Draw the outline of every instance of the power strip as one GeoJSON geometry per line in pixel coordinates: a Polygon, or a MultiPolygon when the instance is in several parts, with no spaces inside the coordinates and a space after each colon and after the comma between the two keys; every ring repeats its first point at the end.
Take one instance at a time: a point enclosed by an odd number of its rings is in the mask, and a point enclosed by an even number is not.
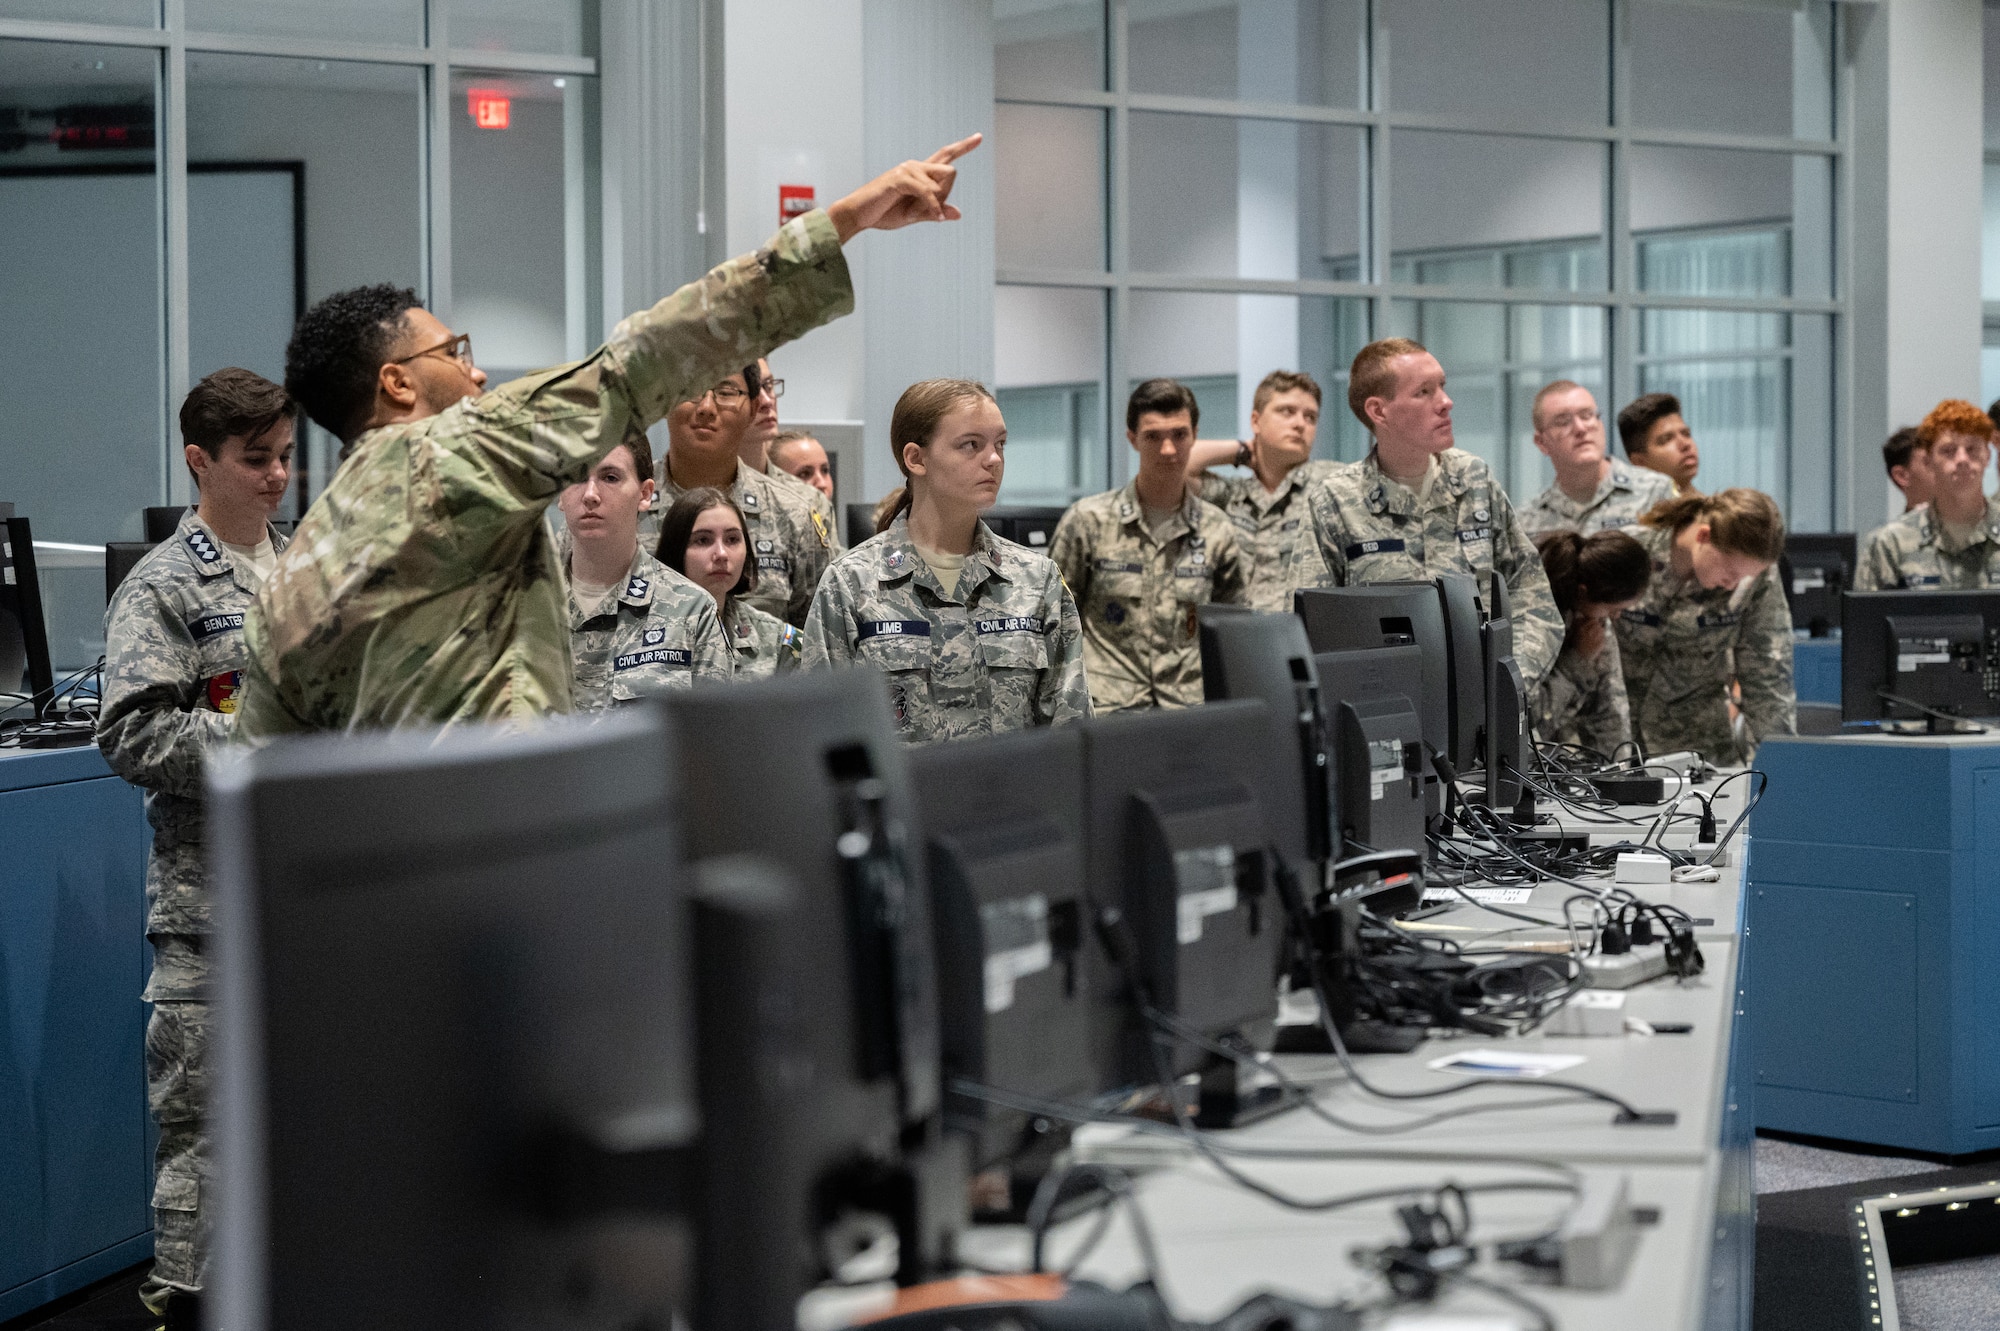
{"type": "Polygon", "coordinates": [[[1667,974],[1669,969],[1664,944],[1639,945],[1626,953],[1614,955],[1596,954],[1583,958],[1582,963],[1588,978],[1588,987],[1599,989],[1627,989],[1667,974]]]}

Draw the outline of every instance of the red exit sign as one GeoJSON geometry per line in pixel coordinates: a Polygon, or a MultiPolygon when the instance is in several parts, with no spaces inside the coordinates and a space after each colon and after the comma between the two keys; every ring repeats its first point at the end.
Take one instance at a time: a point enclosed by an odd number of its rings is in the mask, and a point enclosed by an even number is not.
{"type": "Polygon", "coordinates": [[[506,93],[490,89],[469,89],[468,94],[468,111],[477,128],[503,130],[509,128],[511,115],[511,99],[506,93]]]}
{"type": "Polygon", "coordinates": [[[780,219],[780,225],[813,210],[815,206],[815,187],[811,185],[779,184],[780,219]]]}

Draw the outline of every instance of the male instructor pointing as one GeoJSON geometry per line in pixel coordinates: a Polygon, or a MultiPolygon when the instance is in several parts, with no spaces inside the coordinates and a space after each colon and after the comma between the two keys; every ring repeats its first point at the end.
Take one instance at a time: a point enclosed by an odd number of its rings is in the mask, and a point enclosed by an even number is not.
{"type": "Polygon", "coordinates": [[[979,145],[976,135],[887,172],[826,209],[792,220],[760,251],[730,261],[621,324],[593,356],[486,391],[469,346],[404,291],[378,286],[335,294],[306,313],[287,351],[287,385],[313,419],[343,441],[343,463],[301,524],[245,624],[249,658],[239,731],[246,735],[534,718],[573,709],[570,652],[562,571],[543,516],[549,504],[627,436],[663,418],[673,406],[810,329],[853,309],[852,287],[840,247],[857,232],[959,217],[949,201],[959,158],[979,145]]]}

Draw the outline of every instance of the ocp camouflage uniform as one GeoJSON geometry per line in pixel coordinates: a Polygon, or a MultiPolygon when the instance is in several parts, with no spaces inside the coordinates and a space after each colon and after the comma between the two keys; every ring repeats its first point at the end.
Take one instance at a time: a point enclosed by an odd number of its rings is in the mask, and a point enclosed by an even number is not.
{"type": "Polygon", "coordinates": [[[1906,513],[1868,534],[1861,554],[1857,576],[1857,590],[1955,590],[2000,587],[2000,500],[1988,499],[1985,516],[1966,543],[1959,544],[1936,515],[1933,504],[1906,513]]]}
{"type": "MultiPolygon", "coordinates": [[[[747,540],[756,554],[758,567],[757,589],[745,598],[749,603],[789,623],[802,626],[811,607],[814,591],[837,550],[831,518],[809,501],[825,498],[801,483],[783,486],[772,477],[756,471],[740,461],[728,492],[743,514],[747,540]]],[[[673,482],[664,458],[657,472],[658,490],[653,509],[641,514],[639,538],[642,549],[655,550],[665,511],[687,491],[673,482]]]]}
{"type": "Polygon", "coordinates": [[[1672,481],[1664,474],[1637,467],[1622,459],[1610,458],[1610,471],[1601,479],[1591,499],[1579,505],[1554,483],[1519,509],[1516,516],[1521,529],[1533,535],[1551,531],[1565,530],[1587,535],[1604,530],[1622,530],[1633,526],[1656,504],[1674,496],[1672,481]]]}
{"type": "Polygon", "coordinates": [[[1764,736],[1796,733],[1796,704],[1792,674],[1793,630],[1788,606],[1774,566],[1736,592],[1703,589],[1695,578],[1676,575],[1670,565],[1672,530],[1640,527],[1633,534],[1653,557],[1653,577],[1640,602],[1614,620],[1636,740],[1652,755],[1693,749],[1718,766],[1747,761],[1764,736]],[[1732,678],[1739,684],[1743,735],[1733,729],[1729,713],[1729,688],[1732,678]]]}
{"type": "Polygon", "coordinates": [[[1247,604],[1251,566],[1238,541],[1235,524],[1222,510],[1190,493],[1158,537],[1149,526],[1134,481],[1119,489],[1080,499],[1062,516],[1051,541],[1050,552],[1082,614],[1085,665],[1094,713],[1199,705],[1204,699],[1197,618],[1198,607],[1207,603],[1247,604]]]}
{"type": "Polygon", "coordinates": [[[645,311],[626,318],[591,358],[514,381],[425,420],[385,427],[362,436],[307,515],[246,620],[249,660],[241,727],[247,736],[301,730],[528,719],[574,707],[564,580],[543,513],[564,487],[582,481],[605,452],[720,378],[852,307],[852,288],[837,234],[824,211],[787,222],[767,248],[724,264],[645,311]]]}
{"type": "MultiPolygon", "coordinates": [[[[207,1096],[208,950],[211,910],[204,853],[204,758],[231,739],[245,660],[244,617],[254,601],[254,576],[237,568],[211,529],[189,508],[171,537],[143,557],[115,592],[106,615],[106,655],[97,743],[112,771],[144,790],[153,839],[147,867],[148,933],[155,963],[143,997],[153,1005],[145,1040],[148,1098],[160,1129],[154,1190],[155,1266],[141,1294],[157,1312],[170,1289],[197,1290],[203,1285],[208,1231],[200,1207],[208,1166],[205,1102],[207,1096]]],[[[272,545],[282,552],[287,540],[271,529],[272,545]]]]}
{"type": "Polygon", "coordinates": [[[1285,475],[1275,492],[1267,491],[1258,476],[1219,476],[1205,473],[1197,478],[1199,498],[1222,509],[1236,525],[1238,542],[1250,566],[1248,604],[1256,610],[1290,613],[1295,589],[1325,586],[1331,579],[1314,533],[1314,527],[1304,495],[1310,483],[1321,480],[1345,464],[1326,459],[1309,459],[1285,475]]]}
{"type": "Polygon", "coordinates": [[[732,595],[722,615],[723,633],[731,649],[735,678],[752,679],[791,672],[800,666],[804,639],[800,630],[732,595]]]}
{"type": "Polygon", "coordinates": [[[1363,462],[1339,469],[1312,485],[1308,495],[1320,545],[1334,585],[1359,585],[1404,580],[1431,580],[1444,573],[1471,576],[1484,583],[1488,574],[1499,571],[1509,591],[1514,657],[1526,684],[1532,689],[1553,664],[1565,632],[1538,552],[1517,521],[1511,503],[1484,460],[1454,447],[1437,456],[1437,469],[1421,511],[1417,493],[1383,474],[1373,451],[1363,462]]]}
{"type": "Polygon", "coordinates": [[[954,588],[946,590],[914,547],[905,513],[887,529],[837,559],[820,585],[804,633],[804,665],[810,670],[865,662],[886,673],[899,732],[907,743],[955,739],[1069,722],[1089,716],[1090,698],[1085,682],[1082,632],[1074,602],[1050,559],[996,536],[981,522],[954,588]]]}
{"type": "Polygon", "coordinates": [[[603,711],[617,704],[688,688],[698,681],[726,681],[733,678],[729,652],[712,597],[702,588],[638,550],[622,587],[587,618],[571,588],[568,602],[574,669],[576,710],[603,711]]]}
{"type": "Polygon", "coordinates": [[[1599,651],[1589,656],[1567,646],[1560,652],[1553,667],[1534,690],[1531,704],[1534,733],[1541,741],[1584,746],[1606,756],[1631,739],[1631,717],[1616,634],[1607,627],[1599,651]]]}

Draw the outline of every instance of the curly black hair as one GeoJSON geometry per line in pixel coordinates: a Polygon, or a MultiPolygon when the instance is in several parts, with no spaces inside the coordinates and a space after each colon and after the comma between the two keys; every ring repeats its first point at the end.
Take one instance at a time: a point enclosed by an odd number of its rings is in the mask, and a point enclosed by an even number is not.
{"type": "Polygon", "coordinates": [[[413,289],[378,284],[338,292],[311,307],[300,319],[286,351],[285,387],[313,421],[349,445],[365,431],[374,402],[378,372],[396,343],[404,313],[423,306],[413,289]]]}

